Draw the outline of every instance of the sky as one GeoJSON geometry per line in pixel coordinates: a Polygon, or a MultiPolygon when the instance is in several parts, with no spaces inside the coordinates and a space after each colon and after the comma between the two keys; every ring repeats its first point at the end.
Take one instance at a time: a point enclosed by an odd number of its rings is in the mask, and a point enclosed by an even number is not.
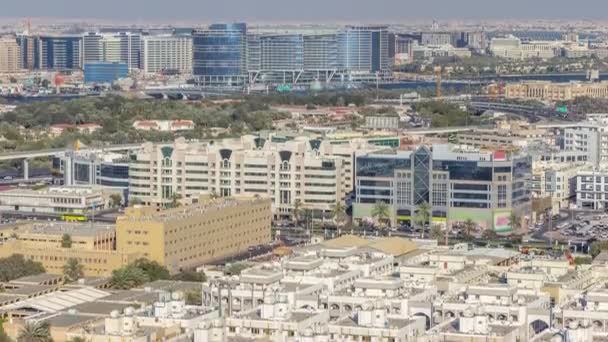
{"type": "Polygon", "coordinates": [[[87,18],[126,20],[191,20],[204,22],[215,21],[323,22],[330,23],[337,21],[396,22],[415,18],[434,19],[529,19],[533,18],[554,19],[600,19],[608,13],[608,0],[0,0],[0,17],[24,18],[31,17],[64,18],[68,19],[87,18]]]}

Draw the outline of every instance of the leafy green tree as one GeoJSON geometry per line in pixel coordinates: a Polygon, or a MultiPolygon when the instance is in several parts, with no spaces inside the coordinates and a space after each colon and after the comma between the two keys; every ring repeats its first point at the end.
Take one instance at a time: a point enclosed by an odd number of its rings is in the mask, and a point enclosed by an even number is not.
{"type": "Polygon", "coordinates": [[[0,281],[5,282],[16,279],[21,277],[39,274],[46,271],[41,263],[30,260],[26,260],[23,256],[24,255],[16,254],[9,257],[4,258],[0,258],[0,281]]]}
{"type": "Polygon", "coordinates": [[[414,216],[414,223],[421,228],[421,237],[424,238],[424,233],[427,225],[430,224],[431,211],[431,207],[426,201],[421,203],[418,207],[416,212],[414,216]]]}
{"type": "Polygon", "coordinates": [[[589,252],[593,258],[594,258],[602,252],[604,251],[608,251],[608,240],[603,240],[605,241],[597,241],[593,242],[590,246],[590,252],[589,252]]]}
{"type": "Polygon", "coordinates": [[[576,257],[575,260],[575,264],[578,265],[588,265],[592,263],[592,258],[588,257],[576,257]]]}
{"type": "Polygon", "coordinates": [[[171,197],[172,200],[169,206],[171,208],[176,208],[180,206],[180,202],[179,202],[181,198],[181,195],[176,193],[173,193],[171,197]]]}
{"type": "Polygon", "coordinates": [[[138,205],[143,204],[143,202],[140,198],[136,197],[133,197],[129,199],[129,204],[132,205],[138,205]]]}
{"type": "Polygon", "coordinates": [[[185,293],[185,300],[187,305],[195,305],[199,306],[202,305],[202,292],[199,290],[190,290],[185,293]]]}
{"type": "Polygon", "coordinates": [[[205,282],[206,280],[206,276],[204,272],[188,271],[184,271],[172,277],[172,279],[181,281],[198,282],[205,282]]]}
{"type": "Polygon", "coordinates": [[[72,246],[72,239],[70,234],[66,233],[62,235],[61,246],[63,248],[71,248],[72,246]]]}
{"type": "Polygon", "coordinates": [[[67,278],[68,280],[73,281],[77,280],[84,277],[84,266],[75,258],[69,258],[66,263],[63,267],[63,273],[67,278]]]}
{"type": "Polygon", "coordinates": [[[509,222],[513,231],[518,231],[521,227],[521,219],[515,212],[511,212],[509,219],[509,222]]]}
{"type": "Polygon", "coordinates": [[[120,289],[130,289],[142,285],[150,280],[147,274],[141,269],[136,267],[131,266],[127,266],[122,268],[114,270],[111,277],[110,284],[113,288],[120,289]]]}
{"type": "Polygon", "coordinates": [[[52,339],[50,335],[50,326],[48,322],[33,322],[29,323],[26,323],[19,333],[17,337],[17,342],[52,342],[52,339]]]}
{"type": "Polygon", "coordinates": [[[431,239],[439,241],[444,237],[444,234],[442,229],[440,225],[433,225],[431,228],[430,233],[431,239]]]}
{"type": "Polygon", "coordinates": [[[246,264],[240,263],[236,263],[232,264],[224,270],[224,273],[227,275],[240,275],[241,272],[248,267],[246,264]]]}
{"type": "Polygon", "coordinates": [[[371,213],[372,217],[376,219],[376,221],[382,225],[383,224],[390,218],[390,210],[389,206],[385,202],[379,201],[377,202],[376,202],[372,208],[371,213]]]}
{"type": "Polygon", "coordinates": [[[158,262],[149,260],[144,258],[141,258],[136,260],[131,266],[137,268],[141,269],[148,277],[149,281],[164,280],[171,278],[170,274],[167,268],[159,264],[158,262]]]}
{"type": "Polygon", "coordinates": [[[114,208],[120,206],[122,202],[122,196],[119,194],[115,193],[110,195],[110,206],[114,208]]]}

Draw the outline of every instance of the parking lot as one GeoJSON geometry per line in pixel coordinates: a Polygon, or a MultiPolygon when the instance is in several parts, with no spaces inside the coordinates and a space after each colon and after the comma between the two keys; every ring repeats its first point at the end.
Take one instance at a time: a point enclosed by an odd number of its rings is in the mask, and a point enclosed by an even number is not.
{"type": "Polygon", "coordinates": [[[544,233],[544,237],[555,241],[568,242],[585,242],[593,239],[602,240],[608,240],[608,214],[598,213],[588,213],[580,212],[570,216],[567,220],[562,220],[553,225],[552,228],[544,233]]]}

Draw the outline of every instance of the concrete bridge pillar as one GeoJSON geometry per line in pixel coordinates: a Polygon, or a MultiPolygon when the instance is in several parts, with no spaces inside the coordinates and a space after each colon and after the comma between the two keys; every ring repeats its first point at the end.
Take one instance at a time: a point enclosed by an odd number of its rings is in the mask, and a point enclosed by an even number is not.
{"type": "Polygon", "coordinates": [[[23,159],[23,176],[24,180],[29,180],[29,160],[27,159],[23,159]]]}

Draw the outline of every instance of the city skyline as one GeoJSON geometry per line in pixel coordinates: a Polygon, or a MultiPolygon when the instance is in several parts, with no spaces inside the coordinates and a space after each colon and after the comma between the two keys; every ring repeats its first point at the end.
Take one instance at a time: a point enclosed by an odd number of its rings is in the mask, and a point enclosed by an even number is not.
{"type": "Polygon", "coordinates": [[[51,2],[36,0],[36,4],[21,2],[10,2],[4,5],[0,18],[38,17],[42,18],[75,19],[93,18],[102,19],[125,20],[201,21],[302,22],[336,23],[336,21],[399,22],[409,19],[435,18],[440,19],[474,19],[483,18],[488,20],[509,18],[584,19],[600,18],[599,13],[608,9],[608,4],[602,4],[592,0],[583,0],[575,3],[563,1],[540,0],[533,2],[518,0],[506,2],[490,2],[479,0],[466,0],[459,2],[441,0],[423,1],[413,0],[382,0],[378,2],[370,2],[339,0],[328,2],[313,0],[305,2],[290,2],[275,0],[263,0],[254,2],[243,0],[211,1],[175,0],[170,7],[158,0],[147,1],[134,0],[127,3],[116,0],[109,0],[102,2],[85,2],[74,0],[59,0],[51,2]],[[322,7],[322,11],[317,10],[322,7]]]}

